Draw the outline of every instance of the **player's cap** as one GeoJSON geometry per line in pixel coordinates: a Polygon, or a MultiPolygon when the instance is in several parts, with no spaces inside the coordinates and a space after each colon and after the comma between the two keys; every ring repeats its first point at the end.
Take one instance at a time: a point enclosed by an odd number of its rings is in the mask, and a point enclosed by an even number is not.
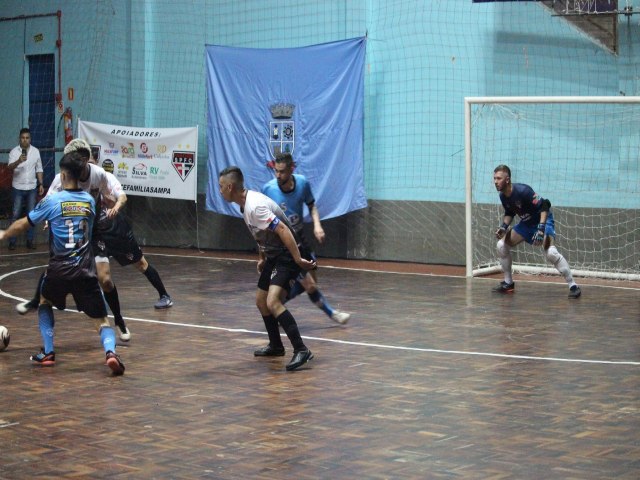
{"type": "Polygon", "coordinates": [[[75,138],[66,145],[64,149],[64,154],[70,153],[79,149],[85,149],[91,152],[91,147],[85,139],[79,138],[75,138]]]}

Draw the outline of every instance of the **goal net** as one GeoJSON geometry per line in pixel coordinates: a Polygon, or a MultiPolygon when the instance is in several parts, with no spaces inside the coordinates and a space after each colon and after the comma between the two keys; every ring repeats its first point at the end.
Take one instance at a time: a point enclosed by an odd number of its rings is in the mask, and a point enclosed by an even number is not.
{"type": "MultiPolygon", "coordinates": [[[[466,190],[466,264],[468,277],[501,271],[497,260],[495,231],[502,222],[504,212],[493,184],[493,170],[500,164],[508,164],[512,173],[512,182],[528,184],[541,196],[550,200],[555,221],[556,244],[571,266],[574,275],[640,280],[640,180],[638,165],[640,154],[640,97],[492,97],[490,98],[465,98],[466,190]]],[[[514,272],[558,274],[545,260],[542,250],[524,244],[513,250],[514,272]]]]}

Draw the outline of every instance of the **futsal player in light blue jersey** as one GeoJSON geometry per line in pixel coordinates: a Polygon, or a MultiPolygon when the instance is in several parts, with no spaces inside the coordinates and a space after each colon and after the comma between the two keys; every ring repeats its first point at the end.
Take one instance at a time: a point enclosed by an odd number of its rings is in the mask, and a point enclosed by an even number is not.
{"type": "Polygon", "coordinates": [[[5,231],[0,231],[0,239],[19,233],[38,223],[47,221],[49,226],[50,246],[49,264],[42,283],[38,310],[39,326],[44,345],[39,353],[31,356],[32,362],[45,366],[55,365],[54,338],[54,321],[53,306],[61,310],[66,309],[66,298],[68,294],[72,295],[79,311],[83,311],[94,320],[106,354],[106,363],[115,375],[122,375],[125,369],[124,364],[115,353],[116,345],[115,332],[108,322],[106,308],[98,282],[94,257],[90,241],[96,213],[95,199],[89,194],[78,187],[78,180],[85,166],[85,160],[79,152],[64,154],[60,162],[60,177],[64,190],[48,195],[26,217],[15,222],[5,231]]]}
{"type": "MultiPolygon", "coordinates": [[[[290,153],[286,152],[277,154],[274,160],[274,169],[276,177],[264,185],[262,193],[273,199],[284,212],[295,231],[301,242],[300,250],[304,257],[316,261],[315,253],[306,239],[303,230],[304,206],[307,205],[314,224],[314,236],[319,243],[324,243],[325,235],[309,182],[303,175],[293,174],[294,162],[290,153]]],[[[311,301],[334,321],[340,324],[346,324],[350,318],[350,314],[333,308],[327,301],[317,286],[317,277],[316,270],[302,272],[289,293],[287,301],[306,291],[311,301]]]]}
{"type": "Polygon", "coordinates": [[[495,234],[498,239],[497,250],[500,264],[504,274],[504,280],[492,290],[499,293],[512,293],[515,289],[515,284],[512,278],[512,263],[511,248],[524,241],[534,246],[543,246],[545,257],[559,272],[565,279],[570,288],[568,296],[573,299],[580,298],[581,290],[574,280],[568,262],[559,252],[554,244],[555,234],[555,226],[550,201],[541,197],[529,186],[525,184],[511,182],[511,172],[508,166],[500,165],[494,169],[494,183],[504,209],[503,224],[496,230],[495,234]],[[510,225],[516,215],[520,216],[520,222],[511,230],[510,225]]]}

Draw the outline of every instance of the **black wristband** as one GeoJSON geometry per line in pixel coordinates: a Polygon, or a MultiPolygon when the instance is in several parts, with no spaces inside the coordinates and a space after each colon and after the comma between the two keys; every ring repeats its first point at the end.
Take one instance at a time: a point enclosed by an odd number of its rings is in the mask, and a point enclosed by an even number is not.
{"type": "Polygon", "coordinates": [[[504,222],[500,228],[506,230],[504,231],[508,230],[509,226],[509,224],[505,223],[504,222]]]}

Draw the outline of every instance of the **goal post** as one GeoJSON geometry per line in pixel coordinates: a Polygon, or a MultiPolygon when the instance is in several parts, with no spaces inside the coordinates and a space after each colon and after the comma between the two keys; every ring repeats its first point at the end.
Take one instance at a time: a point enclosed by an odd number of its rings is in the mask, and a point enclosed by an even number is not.
{"type": "MultiPolygon", "coordinates": [[[[493,183],[493,170],[497,165],[506,164],[512,169],[512,182],[529,184],[540,196],[551,201],[555,224],[557,246],[569,262],[574,275],[616,279],[640,280],[640,127],[640,97],[578,96],[555,97],[532,96],[528,97],[465,97],[465,194],[466,273],[468,277],[499,272],[494,232],[502,222],[503,210],[493,183]]],[[[523,245],[513,250],[513,272],[537,274],[558,273],[545,259],[541,249],[523,245]]]]}

